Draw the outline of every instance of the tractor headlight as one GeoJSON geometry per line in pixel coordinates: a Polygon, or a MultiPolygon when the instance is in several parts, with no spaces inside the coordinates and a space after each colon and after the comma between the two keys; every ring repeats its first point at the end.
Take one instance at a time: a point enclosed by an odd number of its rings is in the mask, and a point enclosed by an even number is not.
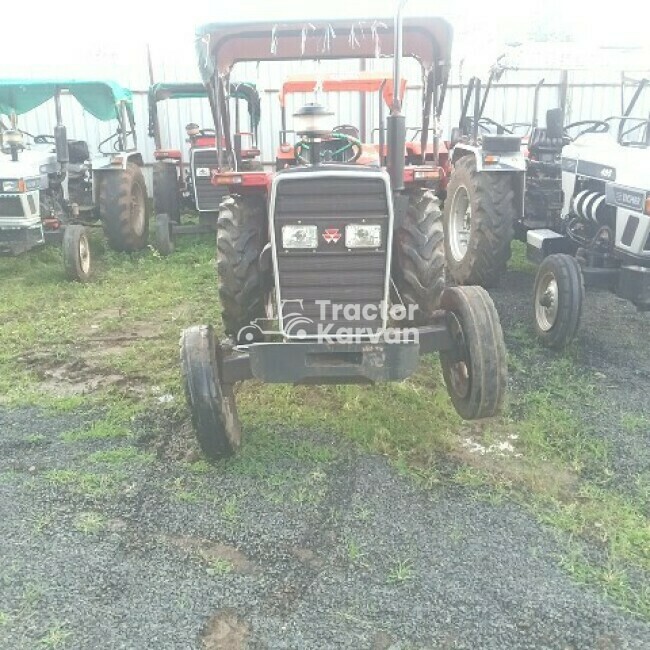
{"type": "Polygon", "coordinates": [[[376,224],[372,225],[362,224],[347,224],[345,230],[345,246],[348,248],[379,248],[381,245],[381,225],[376,224]]]}
{"type": "Polygon", "coordinates": [[[19,192],[24,191],[24,182],[20,180],[9,180],[5,181],[2,181],[2,192],[19,192]]]}
{"type": "Polygon", "coordinates": [[[315,249],[318,245],[318,235],[317,226],[313,225],[286,225],[282,227],[282,244],[285,249],[315,249]]]}

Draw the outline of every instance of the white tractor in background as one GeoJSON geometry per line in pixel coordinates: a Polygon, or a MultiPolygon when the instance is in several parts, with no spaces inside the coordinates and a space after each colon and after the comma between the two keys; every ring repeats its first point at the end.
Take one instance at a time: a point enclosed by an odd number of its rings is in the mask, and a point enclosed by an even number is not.
{"type": "Polygon", "coordinates": [[[536,333],[543,343],[550,347],[565,347],[573,338],[579,325],[585,286],[606,289],[630,301],[641,311],[650,311],[650,114],[634,117],[633,112],[649,83],[645,79],[638,83],[634,94],[623,115],[604,120],[607,131],[586,133],[564,146],[562,152],[562,181],[563,203],[560,228],[530,229],[527,233],[528,258],[540,263],[534,287],[534,316],[536,333]]]}

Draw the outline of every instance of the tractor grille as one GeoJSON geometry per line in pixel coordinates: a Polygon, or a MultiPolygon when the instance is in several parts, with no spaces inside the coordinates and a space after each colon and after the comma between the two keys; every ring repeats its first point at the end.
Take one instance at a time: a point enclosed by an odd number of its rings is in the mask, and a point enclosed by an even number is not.
{"type": "Polygon", "coordinates": [[[201,149],[193,151],[191,172],[193,181],[196,191],[196,208],[200,211],[218,211],[220,205],[224,197],[227,193],[227,187],[216,186],[212,184],[212,170],[216,170],[218,166],[217,161],[216,149],[212,148],[208,149],[201,149]],[[199,176],[196,169],[209,169],[210,173],[206,176],[199,176]]]}
{"type": "Polygon", "coordinates": [[[327,331],[333,335],[366,335],[383,327],[384,321],[379,306],[386,300],[385,285],[389,239],[391,225],[386,184],[382,173],[349,172],[336,176],[331,172],[287,171],[276,178],[274,221],[277,263],[284,332],[287,336],[301,336],[300,329],[311,337],[330,326],[327,331]],[[298,223],[317,226],[318,246],[315,250],[283,249],[282,226],[298,223]],[[381,224],[381,245],[375,249],[350,249],[346,247],[345,236],[346,224],[381,224]],[[327,301],[349,307],[347,312],[340,310],[337,315],[331,305],[323,309],[316,301],[327,301]],[[365,305],[376,306],[375,314],[363,309],[365,305]]]}

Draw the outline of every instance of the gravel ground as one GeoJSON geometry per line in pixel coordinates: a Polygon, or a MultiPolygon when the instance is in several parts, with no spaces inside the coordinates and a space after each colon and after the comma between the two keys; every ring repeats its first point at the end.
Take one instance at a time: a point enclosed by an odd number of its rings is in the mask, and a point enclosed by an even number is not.
{"type": "MultiPolygon", "coordinates": [[[[161,459],[118,466],[91,462],[87,454],[128,444],[129,439],[64,443],[59,434],[86,425],[90,416],[48,414],[32,409],[0,410],[0,647],[15,650],[41,647],[85,649],[306,649],[509,648],[562,649],[638,649],[650,647],[650,625],[618,610],[594,589],[577,585],[558,567],[559,541],[517,505],[479,500],[464,488],[444,485],[425,491],[397,472],[385,459],[360,452],[323,432],[277,432],[278,448],[290,440],[320,453],[275,454],[262,466],[246,458],[202,472],[179,461],[161,459]],[[99,492],[69,480],[70,471],[106,476],[99,492]],[[97,526],[83,526],[90,513],[102,513],[97,526]]],[[[615,467],[622,477],[648,469],[647,430],[624,434],[616,424],[622,412],[639,412],[650,389],[650,364],[637,347],[647,329],[647,320],[610,296],[589,296],[578,347],[585,372],[603,374],[599,388],[612,405],[612,416],[602,421],[601,434],[616,443],[615,467]]],[[[495,296],[506,327],[527,322],[531,276],[514,272],[495,296]]],[[[162,438],[181,435],[175,426],[162,423],[162,438]]],[[[524,343],[508,336],[511,348],[524,343]]]]}

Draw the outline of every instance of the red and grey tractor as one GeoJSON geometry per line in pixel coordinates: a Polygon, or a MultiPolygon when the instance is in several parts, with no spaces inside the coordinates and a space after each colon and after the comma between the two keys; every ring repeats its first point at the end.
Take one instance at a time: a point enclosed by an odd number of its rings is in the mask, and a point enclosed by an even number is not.
{"type": "Polygon", "coordinates": [[[52,241],[62,244],[65,271],[69,279],[86,282],[91,276],[91,260],[87,228],[100,221],[111,248],[120,251],[134,251],[145,247],[148,239],[147,189],[142,171],[143,159],[137,148],[131,91],[109,81],[0,79],[0,254],[16,255],[52,241]],[[102,121],[117,121],[117,131],[98,144],[98,153],[91,154],[87,141],[69,139],[63,120],[62,93],[71,94],[89,114],[102,121]],[[19,127],[19,117],[50,100],[54,101],[56,122],[52,133],[32,135],[19,127]],[[7,116],[8,124],[3,123],[2,115],[7,116]]]}
{"type": "MultiPolygon", "coordinates": [[[[185,128],[189,145],[188,163],[184,163],[183,150],[163,147],[158,103],[169,100],[209,99],[205,86],[200,83],[156,83],[149,88],[149,133],[155,144],[153,178],[153,201],[156,218],[156,247],[162,255],[173,253],[175,237],[182,234],[214,233],[219,207],[227,192],[227,188],[212,185],[212,172],[217,169],[216,134],[213,128],[202,128],[196,123],[187,124],[185,128]],[[181,223],[181,218],[186,211],[196,211],[199,215],[199,224],[181,223]]],[[[258,143],[258,129],[260,118],[260,100],[258,92],[252,83],[233,83],[229,85],[229,96],[234,102],[235,109],[233,151],[234,163],[238,169],[258,170],[262,168],[258,143]],[[240,101],[244,101],[247,107],[249,131],[241,131],[240,101]]]]}
{"type": "Polygon", "coordinates": [[[422,64],[424,75],[421,151],[426,152],[434,89],[445,83],[449,73],[452,30],[446,20],[430,17],[402,19],[401,10],[393,20],[336,20],[323,24],[294,22],[276,23],[210,24],[197,29],[199,64],[211,98],[217,135],[224,138],[225,148],[217,151],[218,169],[213,175],[213,184],[229,189],[217,222],[217,273],[223,323],[228,340],[220,342],[211,326],[194,326],[181,335],[181,363],[187,399],[200,447],[211,458],[232,454],[240,446],[241,434],[233,389],[235,383],[254,378],[263,382],[314,384],[402,381],[416,371],[420,355],[439,351],[445,384],[457,411],[468,420],[498,414],[506,387],[506,355],[499,318],[489,295],[481,287],[445,287],[442,219],[438,199],[428,183],[442,173],[436,160],[419,160],[417,165],[406,165],[406,126],[400,94],[394,92],[387,121],[385,160],[361,165],[358,139],[346,129],[335,129],[335,116],[319,103],[309,103],[294,113],[297,164],[274,172],[238,170],[232,163],[236,158],[230,138],[227,92],[231,70],[237,62],[374,58],[379,53],[393,57],[393,88],[401,88],[401,55],[414,57],[422,64]]]}

